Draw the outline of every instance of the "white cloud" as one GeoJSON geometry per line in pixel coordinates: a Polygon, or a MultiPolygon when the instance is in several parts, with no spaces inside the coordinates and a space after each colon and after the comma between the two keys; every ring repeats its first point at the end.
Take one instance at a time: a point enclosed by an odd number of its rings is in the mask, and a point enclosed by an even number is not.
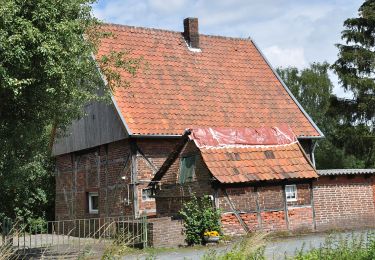
{"type": "Polygon", "coordinates": [[[280,66],[285,67],[291,66],[299,68],[304,68],[307,64],[306,59],[304,53],[304,49],[302,48],[281,48],[278,46],[272,46],[264,49],[264,53],[265,55],[272,65],[275,68],[280,66]]]}
{"type": "Polygon", "coordinates": [[[149,0],[148,3],[151,10],[159,11],[165,13],[173,13],[181,11],[181,10],[188,2],[188,0],[167,0],[169,1],[161,0],[149,0]]]}

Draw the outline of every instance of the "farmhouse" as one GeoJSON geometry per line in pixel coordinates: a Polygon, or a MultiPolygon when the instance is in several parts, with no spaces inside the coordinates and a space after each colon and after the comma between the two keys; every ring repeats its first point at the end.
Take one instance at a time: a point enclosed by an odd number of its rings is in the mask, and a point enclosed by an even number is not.
{"type": "Polygon", "coordinates": [[[113,51],[123,51],[136,58],[141,57],[147,62],[147,69],[132,77],[127,73],[120,71],[120,76],[131,84],[127,87],[114,89],[110,103],[94,102],[85,106],[86,116],[74,122],[63,135],[56,139],[53,148],[53,154],[56,159],[56,188],[55,211],[56,220],[63,220],[120,216],[149,216],[149,244],[156,246],[170,246],[184,243],[181,221],[175,219],[183,201],[193,195],[211,195],[214,206],[222,210],[222,224],[225,234],[241,234],[254,230],[325,230],[335,228],[375,227],[375,170],[326,170],[316,171],[314,164],[314,150],[318,140],[324,136],[271,67],[253,40],[199,34],[197,18],[185,18],[183,32],[107,24],[103,25],[103,30],[112,33],[114,37],[102,39],[99,48],[98,58],[113,51]]]}
{"type": "MultiPolygon", "coordinates": [[[[156,205],[149,184],[165,161],[185,139],[184,129],[228,129],[247,132],[256,129],[284,129],[293,142],[286,144],[272,143],[272,149],[257,148],[251,154],[258,156],[293,156],[294,166],[298,171],[295,175],[286,173],[291,165],[283,160],[276,165],[285,171],[279,172],[275,168],[262,166],[255,173],[261,182],[277,177],[283,184],[255,188],[264,191],[265,200],[277,204],[265,206],[263,210],[278,209],[280,217],[288,218],[278,199],[272,200],[268,195],[285,192],[292,194],[294,189],[307,194],[303,202],[298,199],[294,204],[310,205],[311,180],[317,177],[314,168],[314,148],[317,140],[324,136],[277,75],[252,39],[233,38],[199,34],[197,18],[185,18],[183,32],[170,31],[110,24],[103,25],[103,30],[111,32],[115,37],[102,39],[97,57],[115,51],[126,51],[135,57],[143,57],[149,68],[133,77],[122,71],[121,76],[130,82],[130,86],[116,89],[112,96],[112,104],[94,103],[85,106],[86,116],[72,124],[64,135],[56,140],[53,150],[56,161],[56,220],[127,215],[156,215],[156,205]],[[284,147],[290,147],[294,152],[283,151],[284,147]]],[[[229,178],[217,182],[232,186],[241,185],[245,180],[229,178]]],[[[247,209],[249,218],[264,214],[260,209],[247,209]]],[[[247,151],[227,155],[241,158],[246,155],[247,151]]],[[[255,187],[243,190],[252,196],[255,187]]],[[[211,174],[218,177],[217,172],[210,169],[211,174]]],[[[289,216],[289,226],[295,224],[289,216]]],[[[227,193],[238,191],[227,189],[227,193]]],[[[287,225],[285,218],[281,225],[287,225]]],[[[203,148],[196,147],[201,153],[203,148]]],[[[311,208],[307,214],[311,217],[311,208]]],[[[233,172],[238,170],[226,169],[233,172]]]]}

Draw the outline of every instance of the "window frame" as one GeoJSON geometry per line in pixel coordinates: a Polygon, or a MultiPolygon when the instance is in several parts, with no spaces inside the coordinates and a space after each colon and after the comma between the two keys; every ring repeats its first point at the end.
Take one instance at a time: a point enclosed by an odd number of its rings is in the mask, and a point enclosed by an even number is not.
{"type": "Polygon", "coordinates": [[[298,198],[297,185],[295,184],[291,184],[289,185],[285,185],[285,197],[287,202],[296,202],[298,198]],[[292,188],[294,192],[294,198],[288,198],[288,194],[292,193],[292,192],[287,190],[288,188],[292,188]]]}
{"type": "Polygon", "coordinates": [[[90,214],[98,214],[99,212],[99,196],[98,192],[89,192],[88,195],[88,209],[90,214]],[[93,197],[97,197],[98,201],[98,208],[96,209],[93,208],[93,204],[92,199],[93,197]]]}
{"type": "Polygon", "coordinates": [[[178,181],[179,184],[183,184],[188,183],[193,181],[195,175],[196,163],[197,159],[197,155],[195,154],[193,155],[189,155],[181,157],[180,158],[179,176],[178,181]],[[182,177],[182,173],[183,159],[187,159],[188,158],[194,158],[192,173],[190,177],[188,178],[187,179],[185,175],[183,180],[182,177]]]}
{"type": "Polygon", "coordinates": [[[143,188],[141,191],[142,201],[145,202],[151,201],[155,201],[155,198],[153,196],[152,188],[143,188]],[[145,190],[151,191],[151,196],[148,195],[146,199],[144,199],[144,191],[147,191],[145,190]]]}

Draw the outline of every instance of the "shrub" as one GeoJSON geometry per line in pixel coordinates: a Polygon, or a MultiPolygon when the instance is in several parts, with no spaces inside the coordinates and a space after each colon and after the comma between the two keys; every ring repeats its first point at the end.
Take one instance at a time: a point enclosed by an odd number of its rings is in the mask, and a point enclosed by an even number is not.
{"type": "Polygon", "coordinates": [[[185,202],[180,213],[184,220],[184,224],[186,237],[186,240],[189,245],[200,244],[203,242],[203,238],[204,232],[209,231],[216,231],[221,234],[220,215],[221,217],[221,212],[213,207],[211,198],[207,195],[200,198],[195,197],[197,196],[193,196],[189,201],[185,202]]]}
{"type": "Polygon", "coordinates": [[[36,218],[29,218],[27,221],[28,227],[29,227],[28,231],[30,231],[34,233],[40,233],[38,234],[46,233],[47,231],[47,221],[43,218],[40,217],[36,218]]]}

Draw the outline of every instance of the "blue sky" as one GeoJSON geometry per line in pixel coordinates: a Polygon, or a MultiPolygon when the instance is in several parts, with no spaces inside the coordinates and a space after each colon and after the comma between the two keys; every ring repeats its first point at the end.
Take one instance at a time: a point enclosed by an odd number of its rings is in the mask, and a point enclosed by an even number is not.
{"type": "MultiPolygon", "coordinates": [[[[201,33],[208,34],[238,37],[251,37],[260,47],[273,66],[294,66],[302,68],[315,61],[321,62],[323,61],[334,62],[337,56],[337,50],[334,44],[340,42],[340,34],[343,28],[343,21],[347,18],[357,16],[357,11],[362,2],[358,0],[309,0],[265,0],[259,1],[247,0],[139,0],[100,0],[94,7],[94,15],[105,22],[182,31],[183,30],[182,21],[184,17],[199,17],[199,29],[201,33]]],[[[340,96],[349,96],[336,85],[334,92],[340,96]]],[[[332,78],[335,83],[336,79],[332,74],[332,78]]]]}

